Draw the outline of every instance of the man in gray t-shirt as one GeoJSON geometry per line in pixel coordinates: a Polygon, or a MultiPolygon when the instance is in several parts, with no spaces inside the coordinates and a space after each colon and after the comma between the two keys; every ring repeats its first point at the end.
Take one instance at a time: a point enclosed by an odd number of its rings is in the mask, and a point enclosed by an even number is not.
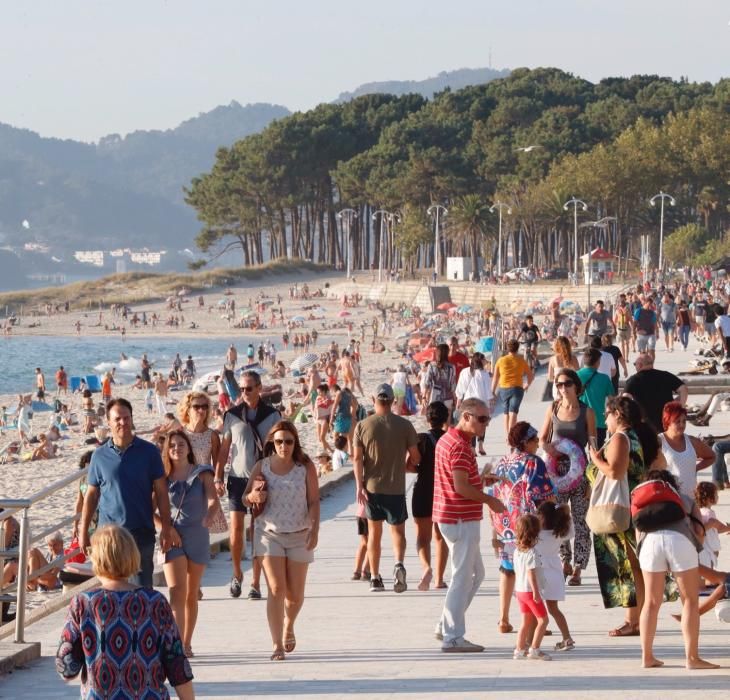
{"type": "MultiPolygon", "coordinates": [[[[230,453],[231,467],[227,481],[230,524],[230,548],[233,572],[230,588],[231,597],[238,598],[241,594],[241,585],[243,578],[241,564],[244,542],[243,534],[246,509],[243,503],[243,496],[254,465],[263,455],[263,447],[269,432],[274,425],[281,420],[281,415],[276,409],[261,400],[261,381],[257,372],[247,371],[241,375],[242,402],[227,412],[224,417],[223,435],[216,465],[215,484],[219,497],[225,493],[223,474],[230,453]]],[[[261,564],[259,558],[254,558],[251,588],[248,595],[249,599],[261,599],[260,586],[261,564]]]]}
{"type": "Polygon", "coordinates": [[[612,327],[614,336],[616,331],[610,312],[605,309],[603,300],[598,300],[595,305],[594,310],[590,312],[587,318],[584,332],[587,335],[601,337],[608,332],[609,325],[612,327]]]}

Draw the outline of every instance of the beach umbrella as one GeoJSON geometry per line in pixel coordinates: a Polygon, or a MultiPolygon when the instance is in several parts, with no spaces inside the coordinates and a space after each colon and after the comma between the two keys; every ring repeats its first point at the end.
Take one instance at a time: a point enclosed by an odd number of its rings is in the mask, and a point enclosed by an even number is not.
{"type": "Polygon", "coordinates": [[[418,362],[430,361],[434,361],[436,358],[437,348],[428,348],[424,350],[415,354],[414,359],[418,362]]]}
{"type": "Polygon", "coordinates": [[[578,304],[573,300],[567,299],[569,300],[565,300],[560,303],[560,309],[563,310],[571,308],[576,309],[574,308],[578,308],[578,304]]]}
{"type": "Polygon", "coordinates": [[[304,316],[300,315],[296,316],[295,316],[291,319],[290,320],[294,322],[302,322],[306,321],[306,318],[304,316]]]}
{"type": "Polygon", "coordinates": [[[260,376],[266,375],[269,371],[258,363],[253,364],[245,365],[236,370],[235,373],[237,376],[246,371],[250,371],[254,372],[260,376]]]}
{"type": "Polygon", "coordinates": [[[437,309],[442,310],[447,310],[456,307],[456,304],[455,304],[451,302],[445,302],[439,305],[438,304],[437,309]]]}
{"type": "Polygon", "coordinates": [[[483,353],[492,353],[494,339],[492,336],[488,336],[479,338],[475,346],[475,351],[483,353]]]}
{"type": "Polygon", "coordinates": [[[345,310],[343,310],[337,313],[339,317],[344,317],[352,315],[351,314],[351,313],[345,310]]]}
{"type": "Polygon", "coordinates": [[[471,311],[473,307],[471,306],[473,305],[466,304],[459,306],[458,309],[457,309],[459,313],[467,313],[471,311]]]}
{"type": "Polygon", "coordinates": [[[314,365],[318,361],[319,357],[316,353],[305,353],[294,360],[290,365],[290,370],[297,371],[302,371],[314,365]]]}

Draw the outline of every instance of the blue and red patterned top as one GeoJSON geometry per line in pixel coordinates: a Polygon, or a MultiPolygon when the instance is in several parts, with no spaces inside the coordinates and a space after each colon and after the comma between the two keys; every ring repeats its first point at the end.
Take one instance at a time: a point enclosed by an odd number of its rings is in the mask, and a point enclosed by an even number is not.
{"type": "Polygon", "coordinates": [[[181,640],[169,603],[163,595],[152,589],[139,588],[131,591],[90,590],[76,595],[71,600],[56,657],[56,667],[59,674],[67,680],[81,674],[81,695],[82,699],[99,700],[106,698],[144,698],[148,700],[165,700],[171,697],[165,685],[166,678],[175,687],[193,679],[191,667],[184,653],[181,640]]]}

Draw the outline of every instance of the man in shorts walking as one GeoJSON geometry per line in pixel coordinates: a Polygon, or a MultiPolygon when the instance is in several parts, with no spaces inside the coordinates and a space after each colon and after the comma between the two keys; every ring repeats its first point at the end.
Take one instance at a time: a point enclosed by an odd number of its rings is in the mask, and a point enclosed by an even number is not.
{"type": "Polygon", "coordinates": [[[399,594],[407,590],[406,570],[403,564],[406,549],[405,522],[407,518],[405,473],[408,467],[416,468],[420,461],[417,433],[412,423],[406,419],[391,413],[395,395],[390,384],[382,384],[377,387],[374,398],[375,414],[358,423],[354,433],[354,467],[358,503],[364,506],[368,523],[368,556],[371,574],[371,593],[385,590],[380,571],[381,544],[384,519],[390,526],[395,559],[394,575],[394,591],[399,594]]]}
{"type": "Polygon", "coordinates": [[[658,324],[656,312],[652,308],[651,298],[647,298],[644,302],[642,308],[636,310],[634,317],[635,332],[637,340],[637,349],[640,354],[648,353],[653,360],[655,356],[656,341],[658,336],[658,324]]]}
{"type": "MultiPolygon", "coordinates": [[[[229,589],[231,597],[240,598],[243,575],[241,565],[244,542],[244,522],[247,509],[243,502],[243,496],[254,466],[263,455],[263,446],[270,429],[282,418],[278,411],[260,399],[261,389],[261,378],[256,372],[246,371],[241,376],[242,402],[225,413],[221,446],[219,451],[214,482],[220,497],[225,493],[223,475],[230,452],[231,458],[231,469],[227,480],[230,520],[230,548],[233,571],[229,589]]],[[[252,580],[248,598],[257,600],[261,598],[260,587],[261,561],[254,557],[252,568],[252,580]]]]}

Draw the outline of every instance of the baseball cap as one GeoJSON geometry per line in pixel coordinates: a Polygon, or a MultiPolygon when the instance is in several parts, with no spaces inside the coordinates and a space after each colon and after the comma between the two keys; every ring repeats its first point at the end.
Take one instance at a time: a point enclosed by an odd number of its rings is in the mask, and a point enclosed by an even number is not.
{"type": "Polygon", "coordinates": [[[376,389],[375,394],[376,398],[391,401],[394,399],[394,394],[391,385],[386,383],[381,383],[376,389]]]}

